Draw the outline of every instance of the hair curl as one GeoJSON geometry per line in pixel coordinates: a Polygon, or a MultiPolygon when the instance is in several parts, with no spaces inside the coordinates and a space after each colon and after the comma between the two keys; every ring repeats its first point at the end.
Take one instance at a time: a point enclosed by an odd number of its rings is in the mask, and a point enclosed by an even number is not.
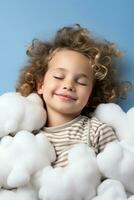
{"type": "Polygon", "coordinates": [[[62,49],[66,49],[73,50],[79,52],[89,58],[92,63],[93,72],[94,72],[95,81],[92,93],[88,103],[84,112],[87,110],[94,110],[98,104],[103,103],[112,102],[121,97],[122,98],[126,96],[128,90],[130,89],[131,85],[129,82],[122,82],[117,78],[119,77],[117,72],[116,59],[121,56],[121,52],[118,50],[114,44],[107,41],[99,41],[91,36],[91,34],[86,28],[82,28],[80,25],[76,24],[76,25],[68,27],[63,27],[62,29],[58,30],[53,40],[49,42],[44,42],[37,39],[33,39],[31,46],[27,50],[26,54],[30,57],[27,64],[20,72],[20,77],[16,89],[16,91],[21,93],[24,96],[26,96],[33,92],[37,92],[37,83],[42,82],[48,67],[48,64],[53,55],[54,51],[62,49]]]}

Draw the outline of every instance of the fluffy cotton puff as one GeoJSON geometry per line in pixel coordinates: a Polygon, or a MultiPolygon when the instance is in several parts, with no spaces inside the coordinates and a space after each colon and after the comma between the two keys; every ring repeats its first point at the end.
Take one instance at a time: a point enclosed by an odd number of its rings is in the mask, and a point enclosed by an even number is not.
{"type": "Polygon", "coordinates": [[[2,186],[6,188],[12,188],[21,186],[29,182],[30,178],[31,175],[39,170],[44,167],[49,165],[51,165],[49,164],[55,160],[55,154],[53,146],[50,143],[44,133],[45,132],[41,132],[35,136],[31,133],[27,131],[20,131],[13,137],[9,136],[5,136],[5,137],[1,139],[0,146],[0,187],[2,186]]]}
{"type": "Polygon", "coordinates": [[[103,122],[107,123],[112,126],[115,130],[117,135],[120,140],[128,137],[134,139],[134,107],[130,108],[127,113],[124,112],[119,105],[112,103],[107,103],[105,104],[100,104],[96,109],[94,115],[103,122]]]}
{"type": "Polygon", "coordinates": [[[68,157],[69,164],[65,167],[64,168],[58,167],[57,168],[47,167],[41,172],[37,174],[35,178],[36,186],[39,190],[39,198],[42,200],[47,200],[45,199],[54,200],[84,200],[88,200],[95,196],[97,187],[100,183],[100,173],[98,169],[96,158],[94,151],[89,147],[85,144],[78,144],[73,147],[70,151],[68,157]]]}
{"type": "Polygon", "coordinates": [[[129,198],[127,199],[130,200],[134,200],[134,195],[129,198]]]}
{"type": "Polygon", "coordinates": [[[21,96],[21,94],[20,93],[10,92],[11,93],[6,93],[0,96],[0,137],[7,135],[10,133],[14,134],[19,131],[22,130],[24,130],[31,131],[40,129],[45,123],[46,121],[46,112],[44,108],[43,107],[43,103],[41,99],[37,94],[33,93],[31,94],[27,97],[21,96]]]}
{"type": "Polygon", "coordinates": [[[75,185],[75,186],[77,189],[78,196],[80,196],[82,200],[84,196],[85,199],[88,199],[95,195],[96,193],[96,188],[100,182],[100,173],[97,165],[96,156],[96,155],[91,147],[90,149],[89,146],[85,144],[78,144],[80,145],[75,145],[70,151],[68,157],[69,165],[65,168],[67,168],[66,173],[66,178],[68,182],[70,181],[69,185],[70,183],[71,185],[71,181],[72,177],[75,185]]]}
{"type": "Polygon", "coordinates": [[[10,190],[2,189],[0,191],[0,200],[38,200],[37,195],[37,193],[32,186],[28,185],[27,186],[21,187],[17,189],[10,190]]]}
{"type": "Polygon", "coordinates": [[[103,181],[99,186],[97,190],[97,196],[91,200],[127,200],[127,196],[124,188],[121,182],[120,182],[116,180],[110,179],[106,179],[108,180],[103,181]]]}
{"type": "Polygon", "coordinates": [[[98,164],[99,168],[103,175],[104,176],[108,178],[112,178],[121,181],[127,191],[133,193],[134,195],[134,141],[130,140],[123,140],[119,142],[114,142],[107,144],[107,145],[102,153],[98,154],[97,159],[98,164]]]}

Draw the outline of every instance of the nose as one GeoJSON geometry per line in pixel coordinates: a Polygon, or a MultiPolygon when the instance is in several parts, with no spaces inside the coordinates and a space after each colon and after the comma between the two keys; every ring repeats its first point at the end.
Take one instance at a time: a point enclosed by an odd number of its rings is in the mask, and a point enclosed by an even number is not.
{"type": "Polygon", "coordinates": [[[66,80],[63,84],[63,89],[66,90],[70,91],[74,91],[75,89],[73,81],[69,80],[67,82],[66,80]]]}

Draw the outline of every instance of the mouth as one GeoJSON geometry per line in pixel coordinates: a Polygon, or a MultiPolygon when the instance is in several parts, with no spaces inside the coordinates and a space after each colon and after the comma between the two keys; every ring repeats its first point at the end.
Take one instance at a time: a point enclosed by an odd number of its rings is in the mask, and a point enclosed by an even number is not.
{"type": "Polygon", "coordinates": [[[71,101],[76,101],[78,99],[70,95],[66,94],[58,93],[60,94],[55,94],[55,95],[60,97],[62,100],[71,101]]]}

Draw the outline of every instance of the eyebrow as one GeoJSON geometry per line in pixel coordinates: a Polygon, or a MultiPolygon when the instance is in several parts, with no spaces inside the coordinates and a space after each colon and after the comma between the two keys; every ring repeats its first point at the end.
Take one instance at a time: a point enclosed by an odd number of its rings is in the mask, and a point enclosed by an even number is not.
{"type": "MultiPolygon", "coordinates": [[[[89,79],[89,78],[86,74],[82,73],[78,73],[77,76],[79,77],[83,77],[89,79]]],[[[53,69],[55,70],[68,71],[64,68],[59,67],[57,68],[53,69]]]]}

